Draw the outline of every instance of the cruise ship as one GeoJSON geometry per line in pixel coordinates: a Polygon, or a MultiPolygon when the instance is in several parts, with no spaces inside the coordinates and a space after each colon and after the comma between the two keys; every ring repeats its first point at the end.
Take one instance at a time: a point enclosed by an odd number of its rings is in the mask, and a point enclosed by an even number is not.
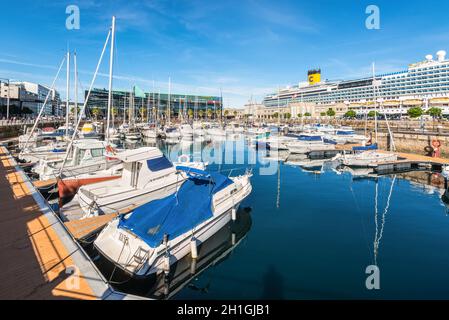
{"type": "Polygon", "coordinates": [[[352,109],[362,114],[374,109],[374,98],[379,103],[375,104],[382,107],[385,114],[406,114],[408,108],[418,106],[426,109],[434,106],[443,109],[443,114],[449,114],[449,62],[446,58],[446,52],[442,50],[437,52],[435,60],[432,55],[427,55],[423,61],[409,65],[407,70],[393,73],[372,76],[360,79],[336,81],[321,81],[321,70],[317,69],[308,71],[308,82],[282,89],[275,93],[267,95],[262,102],[265,107],[283,107],[296,103],[313,104],[323,110],[329,107],[342,111],[352,109]]]}

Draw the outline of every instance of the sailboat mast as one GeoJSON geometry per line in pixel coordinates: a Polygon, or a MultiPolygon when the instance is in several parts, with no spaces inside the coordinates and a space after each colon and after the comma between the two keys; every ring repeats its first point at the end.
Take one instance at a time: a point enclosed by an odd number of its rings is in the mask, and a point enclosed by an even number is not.
{"type": "Polygon", "coordinates": [[[110,56],[109,67],[109,84],[108,91],[109,89],[108,96],[107,116],[106,135],[106,140],[108,144],[109,142],[109,133],[110,121],[110,117],[112,102],[112,92],[113,76],[112,78],[113,70],[114,51],[115,39],[115,16],[112,17],[111,36],[110,56]]]}
{"type": "Polygon", "coordinates": [[[70,53],[71,52],[67,51],[67,56],[66,63],[67,61],[66,76],[66,123],[65,134],[66,138],[68,136],[69,118],[70,108],[69,110],[70,91],[70,53]]]}
{"type": "Polygon", "coordinates": [[[74,123],[77,123],[78,115],[78,82],[77,63],[77,56],[75,51],[74,53],[74,79],[75,83],[74,88],[75,89],[74,96],[74,106],[75,104],[74,111],[74,123]]]}
{"type": "Polygon", "coordinates": [[[170,113],[171,109],[171,104],[170,106],[171,100],[171,79],[169,76],[168,85],[168,101],[167,110],[168,124],[170,127],[170,121],[171,117],[170,113]]]}
{"type": "Polygon", "coordinates": [[[374,107],[375,125],[375,138],[376,144],[378,141],[378,137],[377,118],[377,103],[375,81],[376,83],[375,74],[375,66],[374,61],[372,65],[373,81],[373,97],[374,107]]]}

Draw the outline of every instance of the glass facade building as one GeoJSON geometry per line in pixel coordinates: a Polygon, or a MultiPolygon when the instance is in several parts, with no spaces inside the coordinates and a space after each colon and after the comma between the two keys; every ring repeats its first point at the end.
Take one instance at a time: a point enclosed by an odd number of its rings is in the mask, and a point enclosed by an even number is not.
{"type": "MultiPolygon", "coordinates": [[[[146,93],[141,97],[135,96],[133,92],[125,91],[113,91],[113,106],[117,111],[119,117],[123,116],[123,113],[126,107],[127,112],[134,104],[135,115],[139,114],[140,110],[150,110],[151,114],[158,112],[158,114],[163,116],[167,114],[168,110],[169,95],[166,93],[158,93],[152,92],[146,93]]],[[[222,101],[220,97],[214,96],[199,96],[179,94],[170,94],[170,113],[171,117],[176,117],[181,114],[188,114],[188,109],[195,114],[201,110],[205,116],[208,111],[217,114],[222,112],[222,101]]],[[[94,108],[99,108],[102,114],[105,114],[108,102],[108,89],[93,89],[89,98],[87,105],[88,114],[94,108]]],[[[85,91],[85,99],[87,96],[87,91],[85,91]]]]}

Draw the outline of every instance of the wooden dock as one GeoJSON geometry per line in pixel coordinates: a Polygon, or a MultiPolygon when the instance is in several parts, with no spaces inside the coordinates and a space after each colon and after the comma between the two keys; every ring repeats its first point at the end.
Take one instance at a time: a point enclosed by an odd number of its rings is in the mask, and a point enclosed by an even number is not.
{"type": "MultiPolygon", "coordinates": [[[[444,165],[449,165],[449,159],[431,157],[427,156],[412,154],[398,152],[394,152],[397,156],[399,160],[391,161],[387,161],[375,164],[373,164],[374,171],[378,174],[388,174],[392,173],[412,171],[417,170],[441,170],[444,165]]],[[[379,152],[386,153],[391,153],[391,152],[379,150],[379,152]]]]}
{"type": "Polygon", "coordinates": [[[140,298],[114,291],[109,285],[79,244],[73,238],[11,156],[5,147],[0,147],[0,196],[2,207],[0,215],[0,260],[3,264],[0,276],[0,299],[135,299],[140,298]]]}

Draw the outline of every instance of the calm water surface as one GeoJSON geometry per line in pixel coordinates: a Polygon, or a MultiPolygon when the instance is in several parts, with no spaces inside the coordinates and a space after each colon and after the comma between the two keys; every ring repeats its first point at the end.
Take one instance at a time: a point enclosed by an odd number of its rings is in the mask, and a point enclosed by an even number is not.
{"type": "MultiPolygon", "coordinates": [[[[128,284],[126,290],[160,298],[191,299],[332,299],[371,298],[401,299],[406,298],[435,299],[449,298],[449,253],[449,217],[441,197],[442,191],[425,185],[427,177],[422,184],[397,176],[357,178],[348,173],[337,173],[329,167],[318,174],[305,171],[290,161],[278,161],[278,156],[268,161],[263,153],[257,155],[254,148],[240,142],[222,141],[222,142],[169,145],[158,143],[162,150],[173,158],[183,153],[189,153],[198,158],[215,150],[215,155],[234,156],[234,163],[243,153],[245,162],[222,165],[211,164],[208,170],[217,171],[234,175],[243,173],[245,168],[253,168],[253,192],[241,205],[239,221],[230,224],[200,248],[200,259],[194,267],[188,257],[180,262],[170,280],[158,285],[141,283],[128,284]],[[380,271],[380,290],[366,290],[366,267],[377,263],[380,271]],[[278,166],[280,170],[268,175],[262,174],[261,167],[278,166]]],[[[429,173],[428,181],[440,178],[429,173]]]]}

